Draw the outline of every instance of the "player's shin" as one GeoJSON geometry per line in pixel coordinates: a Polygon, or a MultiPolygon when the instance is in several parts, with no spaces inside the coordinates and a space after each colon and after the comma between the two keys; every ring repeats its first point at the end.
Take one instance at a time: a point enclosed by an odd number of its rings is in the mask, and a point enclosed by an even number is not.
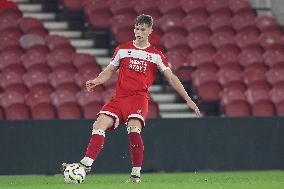
{"type": "Polygon", "coordinates": [[[92,135],[88,146],[86,151],[85,156],[80,162],[82,164],[88,167],[92,166],[92,165],[94,161],[97,157],[101,151],[103,147],[104,143],[105,135],[105,131],[102,131],[104,130],[94,128],[92,132],[92,135]]]}
{"type": "Polygon", "coordinates": [[[141,129],[138,127],[132,126],[128,126],[128,128],[127,128],[130,144],[130,151],[132,162],[133,167],[132,169],[131,176],[136,176],[140,178],[140,172],[142,165],[144,153],[144,147],[143,140],[140,133],[141,133],[141,129]]]}

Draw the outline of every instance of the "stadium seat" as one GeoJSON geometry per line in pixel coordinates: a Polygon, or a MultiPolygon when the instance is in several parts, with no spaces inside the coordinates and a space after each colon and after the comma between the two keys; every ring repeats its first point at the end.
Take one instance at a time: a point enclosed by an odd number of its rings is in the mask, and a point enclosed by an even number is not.
{"type": "Polygon", "coordinates": [[[22,18],[22,14],[19,10],[13,9],[7,9],[0,12],[0,31],[2,31],[4,29],[12,27],[17,27],[18,25],[19,20],[22,18]]]}
{"type": "Polygon", "coordinates": [[[81,107],[83,111],[83,115],[85,119],[92,119],[96,118],[98,113],[102,107],[103,105],[102,98],[102,94],[96,90],[92,92],[87,92],[86,90],[82,90],[76,94],[77,100],[81,107]]]}
{"type": "Polygon", "coordinates": [[[171,65],[171,69],[174,71],[180,68],[188,65],[187,60],[187,54],[185,54],[180,51],[172,50],[173,51],[168,51],[166,54],[167,59],[169,64],[171,65]]]}
{"type": "Polygon", "coordinates": [[[47,57],[47,63],[53,70],[58,69],[60,69],[75,73],[76,72],[76,68],[72,63],[72,57],[75,52],[75,50],[73,46],[69,45],[61,45],[52,50],[52,51],[47,57]]]}
{"type": "Polygon", "coordinates": [[[219,48],[215,55],[214,60],[215,64],[219,66],[221,68],[225,66],[226,65],[239,65],[238,60],[239,49],[237,47],[233,46],[227,46],[219,48]]]}
{"type": "Polygon", "coordinates": [[[25,34],[20,37],[20,46],[25,49],[27,49],[37,45],[45,45],[45,42],[43,37],[36,34],[25,34]]]}
{"type": "Polygon", "coordinates": [[[40,120],[45,119],[43,120],[55,119],[56,117],[56,113],[54,108],[51,103],[51,101],[50,94],[52,93],[45,90],[36,90],[38,91],[33,91],[27,94],[25,97],[26,104],[29,106],[31,114],[32,119],[36,120],[40,120]]]}
{"type": "Polygon", "coordinates": [[[35,27],[42,27],[42,28],[44,27],[42,22],[39,20],[35,18],[29,17],[24,17],[20,19],[19,22],[19,26],[21,30],[25,33],[28,33],[29,30],[35,27]]]}
{"type": "Polygon", "coordinates": [[[216,72],[210,70],[204,69],[198,69],[192,73],[193,83],[195,90],[200,98],[204,101],[210,102],[219,100],[219,94],[221,91],[221,87],[217,81],[216,72]]]}
{"type": "Polygon", "coordinates": [[[50,83],[56,91],[61,91],[66,90],[71,92],[74,93],[78,92],[79,89],[75,83],[74,78],[74,74],[71,72],[66,71],[62,70],[57,70],[52,72],[48,75],[50,83]]]}
{"type": "Polygon", "coordinates": [[[194,49],[205,46],[211,46],[211,42],[209,36],[209,35],[203,33],[193,32],[189,34],[186,39],[187,41],[188,46],[192,49],[194,49]]]}
{"type": "Polygon", "coordinates": [[[210,14],[218,12],[230,12],[228,4],[228,0],[205,0],[205,3],[207,10],[210,14]]]}
{"type": "Polygon", "coordinates": [[[273,30],[281,30],[281,29],[279,25],[275,19],[271,16],[259,16],[255,18],[255,21],[256,25],[261,32],[265,32],[273,30]]]}
{"type": "Polygon", "coordinates": [[[271,49],[275,50],[279,49],[283,49],[284,47],[282,39],[282,34],[277,32],[270,31],[268,32],[264,32],[259,36],[259,40],[262,47],[266,50],[271,49]]]}
{"type": "Polygon", "coordinates": [[[25,70],[21,62],[21,57],[24,53],[24,52],[21,48],[17,47],[9,48],[7,48],[1,52],[0,56],[0,60],[1,64],[0,63],[0,68],[2,71],[3,72],[8,71],[12,71],[17,73],[18,74],[23,75],[25,72],[25,70]]]}
{"type": "Polygon", "coordinates": [[[158,118],[159,116],[159,108],[157,103],[152,100],[149,100],[148,109],[148,113],[147,118],[158,118]]]}
{"type": "Polygon", "coordinates": [[[111,24],[112,16],[112,15],[109,10],[100,9],[98,10],[92,10],[89,15],[88,18],[93,27],[98,28],[109,28],[111,24]]]}
{"type": "Polygon", "coordinates": [[[157,6],[160,11],[163,15],[169,14],[179,16],[181,18],[185,16],[185,14],[180,6],[179,2],[177,2],[170,0],[158,0],[157,2],[157,6]]]}
{"type": "MultiPolygon", "coordinates": [[[[121,29],[126,28],[131,28],[129,27],[133,28],[134,23],[133,21],[136,17],[136,15],[131,13],[126,13],[122,14],[119,14],[112,17],[111,22],[111,28],[115,36],[121,29]]],[[[133,29],[131,29],[131,30],[133,34],[133,29]]]]}
{"type": "Polygon", "coordinates": [[[24,97],[20,94],[16,92],[11,92],[7,91],[7,92],[2,93],[1,98],[1,105],[4,109],[7,121],[8,120],[25,120],[29,119],[29,111],[26,105],[25,104],[24,97]]]}
{"type": "Polygon", "coordinates": [[[235,37],[235,42],[240,49],[246,49],[248,48],[253,49],[257,49],[262,53],[264,51],[259,42],[258,35],[259,37],[259,34],[253,31],[246,31],[242,32],[239,32],[235,37]]]}
{"type": "Polygon", "coordinates": [[[22,76],[14,72],[10,72],[6,71],[7,72],[3,72],[0,76],[0,85],[2,89],[6,92],[16,92],[22,95],[23,95],[27,93],[27,89],[24,84],[22,80],[22,76]]]}
{"type": "Polygon", "coordinates": [[[180,33],[184,33],[182,34],[187,35],[187,32],[183,27],[182,19],[178,16],[174,15],[165,15],[158,19],[158,25],[159,29],[160,29],[165,33],[171,31],[179,32],[180,33]]]}
{"type": "Polygon", "coordinates": [[[266,80],[266,78],[265,74],[267,70],[262,68],[258,68],[252,67],[244,70],[242,74],[242,78],[245,84],[250,88],[258,88],[267,89],[267,91],[270,87],[266,80]]]}
{"type": "Polygon", "coordinates": [[[180,46],[187,46],[186,42],[186,38],[184,34],[183,33],[175,32],[167,32],[166,35],[165,33],[161,39],[161,41],[164,46],[167,50],[171,50],[176,48],[180,46]]]}
{"type": "Polygon", "coordinates": [[[232,32],[228,31],[219,31],[221,32],[216,32],[211,35],[210,39],[213,46],[218,49],[225,46],[235,46],[234,39],[234,34],[232,32]]]}
{"type": "Polygon", "coordinates": [[[52,92],[53,90],[53,89],[49,82],[48,75],[46,73],[38,71],[30,71],[23,75],[23,80],[25,84],[29,89],[31,91],[33,91],[44,90],[48,92],[52,92]]]}
{"type": "Polygon", "coordinates": [[[230,14],[229,16],[225,14],[219,13],[214,13],[216,14],[211,14],[209,18],[207,19],[209,28],[214,32],[219,30],[226,29],[232,29],[231,22],[231,18],[230,14]]]}
{"type": "Polygon", "coordinates": [[[277,68],[279,67],[276,67],[272,68],[266,72],[266,77],[268,82],[274,87],[278,86],[282,86],[283,85],[284,87],[284,69],[283,67],[277,68]]]}
{"type": "Polygon", "coordinates": [[[64,45],[70,45],[70,41],[66,37],[57,35],[49,35],[45,37],[45,41],[47,46],[48,46],[50,50],[52,50],[59,46],[64,45]]]}
{"type": "Polygon", "coordinates": [[[233,16],[231,21],[232,23],[233,28],[238,32],[249,30],[249,29],[258,30],[255,24],[255,17],[254,15],[246,14],[238,14],[233,16]],[[244,21],[245,19],[245,23],[244,21]]]}
{"type": "Polygon", "coordinates": [[[270,67],[279,66],[284,65],[284,50],[267,50],[263,55],[264,60],[265,64],[269,66],[270,67]]]}
{"type": "Polygon", "coordinates": [[[228,3],[229,6],[231,10],[234,14],[249,14],[256,15],[255,10],[253,10],[251,6],[249,1],[245,0],[229,0],[228,3]]]}
{"type": "Polygon", "coordinates": [[[75,75],[74,78],[76,83],[79,88],[84,87],[85,87],[85,82],[91,79],[93,79],[98,76],[101,71],[101,68],[96,64],[86,64],[82,66],[81,66],[78,71],[75,75]]]}
{"type": "Polygon", "coordinates": [[[84,66],[86,64],[97,64],[95,56],[85,53],[75,53],[74,55],[73,53],[72,61],[73,63],[76,67],[78,69],[82,66],[84,66]]]}
{"type": "Polygon", "coordinates": [[[108,0],[109,9],[113,15],[122,14],[126,13],[124,12],[130,13],[130,12],[134,13],[134,10],[132,6],[132,0],[108,0]]]}
{"type": "Polygon", "coordinates": [[[41,26],[36,26],[31,28],[25,33],[28,34],[34,34],[40,36],[44,38],[45,37],[49,34],[49,31],[45,28],[41,26]]]}
{"type": "Polygon", "coordinates": [[[247,92],[246,90],[246,95],[247,99],[251,106],[252,115],[257,116],[273,116],[275,113],[274,106],[272,102],[270,101],[269,90],[261,89],[259,88],[257,89],[253,88],[255,89],[248,88],[247,92]]]}
{"type": "Polygon", "coordinates": [[[224,108],[225,112],[226,115],[231,117],[250,116],[250,109],[249,105],[246,100],[246,97],[243,91],[242,90],[238,90],[234,89],[232,90],[227,90],[223,91],[222,95],[221,103],[224,108]]]}
{"type": "Polygon", "coordinates": [[[71,0],[63,0],[59,1],[61,2],[63,6],[67,8],[68,10],[73,11],[80,11],[82,9],[83,5],[83,2],[85,1],[71,0]]]}
{"type": "Polygon", "coordinates": [[[22,34],[21,30],[18,28],[7,28],[3,30],[1,30],[0,35],[0,51],[4,50],[6,48],[10,47],[19,46],[19,40],[22,34]]]}
{"type": "Polygon", "coordinates": [[[207,25],[207,17],[205,16],[190,14],[189,14],[185,17],[184,17],[182,21],[184,26],[187,30],[188,32],[199,31],[207,32],[209,36],[210,32],[210,31],[207,25]]]}
{"type": "Polygon", "coordinates": [[[154,15],[161,15],[161,14],[158,9],[157,6],[158,1],[146,0],[142,0],[144,1],[132,1],[134,10],[139,14],[141,14],[142,13],[151,15],[154,19],[154,23],[157,17],[152,15],[153,14],[148,14],[150,13],[154,13],[154,15]]]}
{"type": "Polygon", "coordinates": [[[228,68],[222,68],[218,71],[217,76],[217,78],[220,84],[225,88],[235,88],[237,87],[245,89],[245,87],[241,77],[241,73],[234,69],[228,68]]]}
{"type": "Polygon", "coordinates": [[[58,119],[80,119],[81,117],[81,110],[78,104],[77,103],[76,95],[73,93],[69,91],[56,91],[51,94],[51,96],[52,104],[56,107],[58,119]]]}
{"type": "Polygon", "coordinates": [[[207,48],[200,48],[195,50],[191,53],[189,61],[191,66],[198,67],[205,64],[210,64],[214,65],[213,60],[214,62],[215,50],[216,49],[209,47],[210,48],[205,47],[207,48]]]}
{"type": "Polygon", "coordinates": [[[284,88],[283,86],[279,86],[274,88],[270,91],[270,96],[272,101],[274,104],[276,108],[277,115],[279,116],[283,116],[284,114],[284,88]]]}
{"type": "Polygon", "coordinates": [[[238,59],[240,64],[244,67],[257,66],[265,66],[264,61],[262,55],[263,54],[256,49],[244,49],[239,55],[238,59]]]}
{"type": "Polygon", "coordinates": [[[22,63],[26,69],[26,70],[33,71],[39,71],[47,74],[51,72],[51,69],[46,62],[47,56],[49,54],[49,50],[46,46],[42,45],[35,45],[37,46],[33,46],[25,51],[27,52],[21,56],[21,59],[22,63]]]}

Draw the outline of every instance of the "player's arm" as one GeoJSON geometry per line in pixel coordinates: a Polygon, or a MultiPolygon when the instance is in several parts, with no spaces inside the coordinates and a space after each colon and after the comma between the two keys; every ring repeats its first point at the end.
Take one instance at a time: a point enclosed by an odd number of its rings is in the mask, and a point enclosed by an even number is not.
{"type": "Polygon", "coordinates": [[[188,106],[194,111],[199,118],[201,115],[201,114],[198,107],[197,106],[192,100],[187,93],[183,86],[181,82],[176,75],[172,73],[171,69],[167,69],[163,71],[164,78],[165,77],[167,79],[172,88],[174,88],[177,93],[186,101],[188,106]]]}
{"type": "Polygon", "coordinates": [[[111,78],[114,73],[118,70],[118,67],[112,64],[109,64],[96,78],[92,80],[88,80],[86,83],[86,89],[89,91],[91,91],[97,86],[104,83],[111,78]]]}

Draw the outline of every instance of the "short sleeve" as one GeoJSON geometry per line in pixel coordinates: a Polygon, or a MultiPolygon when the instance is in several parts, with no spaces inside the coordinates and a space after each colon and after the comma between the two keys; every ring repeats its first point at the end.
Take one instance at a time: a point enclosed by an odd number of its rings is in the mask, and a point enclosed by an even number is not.
{"type": "Polygon", "coordinates": [[[157,63],[158,67],[162,73],[164,71],[167,69],[171,69],[169,67],[169,65],[165,57],[162,52],[159,52],[157,59],[157,63]]]}
{"type": "Polygon", "coordinates": [[[111,64],[118,67],[120,63],[120,61],[119,50],[120,50],[119,45],[115,50],[112,58],[110,64],[111,64]]]}

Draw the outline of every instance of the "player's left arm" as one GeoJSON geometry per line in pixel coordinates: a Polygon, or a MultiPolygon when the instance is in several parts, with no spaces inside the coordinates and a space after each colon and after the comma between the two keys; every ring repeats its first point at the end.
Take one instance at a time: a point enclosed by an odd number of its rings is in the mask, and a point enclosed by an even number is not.
{"type": "Polygon", "coordinates": [[[164,77],[166,78],[171,86],[186,102],[189,107],[194,111],[195,111],[195,113],[199,118],[201,115],[201,114],[198,107],[197,106],[192,100],[187,93],[178,77],[173,73],[172,73],[171,69],[167,68],[169,69],[165,69],[163,72],[164,77]]]}

